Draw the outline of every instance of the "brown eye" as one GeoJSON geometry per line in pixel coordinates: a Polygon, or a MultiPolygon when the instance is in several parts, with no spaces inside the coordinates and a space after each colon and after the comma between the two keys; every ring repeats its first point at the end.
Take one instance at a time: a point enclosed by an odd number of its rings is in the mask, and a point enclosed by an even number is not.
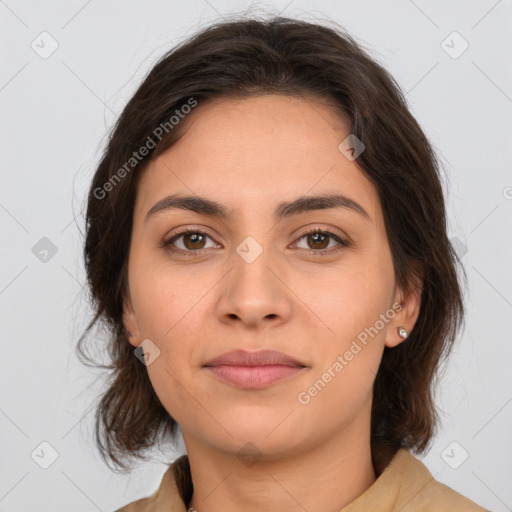
{"type": "Polygon", "coordinates": [[[306,238],[308,243],[312,248],[317,249],[324,249],[328,246],[328,242],[329,236],[321,233],[313,233],[315,234],[310,234],[306,235],[306,238]]]}
{"type": "Polygon", "coordinates": [[[163,243],[163,246],[167,248],[172,252],[192,253],[201,251],[206,248],[205,246],[207,239],[212,240],[210,236],[203,232],[196,230],[186,230],[174,235],[163,243]]]}
{"type": "Polygon", "coordinates": [[[204,246],[205,236],[197,233],[193,233],[191,234],[186,234],[181,236],[183,236],[184,244],[188,249],[202,249],[204,246]]]}
{"type": "Polygon", "coordinates": [[[322,254],[332,252],[337,252],[345,247],[349,247],[350,243],[337,235],[328,231],[324,231],[316,228],[305,233],[297,240],[299,241],[305,239],[307,247],[304,247],[312,253],[322,254]],[[331,241],[337,242],[329,248],[329,245],[331,241]]]}

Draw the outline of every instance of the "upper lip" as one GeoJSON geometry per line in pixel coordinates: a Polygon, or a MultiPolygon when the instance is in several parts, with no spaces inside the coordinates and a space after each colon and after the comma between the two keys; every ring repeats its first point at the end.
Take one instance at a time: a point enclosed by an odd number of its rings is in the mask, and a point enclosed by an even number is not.
{"type": "Polygon", "coordinates": [[[207,362],[204,366],[218,366],[222,365],[245,366],[255,366],[278,365],[282,365],[298,367],[305,367],[305,365],[288,355],[274,350],[261,350],[252,352],[244,350],[235,350],[223,354],[207,362]]]}

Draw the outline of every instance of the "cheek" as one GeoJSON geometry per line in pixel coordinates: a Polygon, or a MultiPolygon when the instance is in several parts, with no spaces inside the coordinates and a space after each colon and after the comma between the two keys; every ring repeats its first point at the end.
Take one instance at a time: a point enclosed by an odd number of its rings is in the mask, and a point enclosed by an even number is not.
{"type": "Polygon", "coordinates": [[[204,336],[201,332],[202,326],[199,318],[205,318],[207,301],[201,299],[212,286],[206,276],[204,281],[199,275],[191,275],[171,266],[166,262],[133,258],[134,273],[130,276],[130,286],[133,304],[142,338],[149,338],[159,349],[159,359],[147,368],[150,378],[155,381],[155,389],[158,393],[159,387],[179,386],[172,379],[171,375],[182,380],[186,369],[190,364],[194,354],[194,344],[204,336]]]}
{"type": "MultiPolygon", "coordinates": [[[[378,282],[377,278],[371,280],[367,273],[359,275],[353,274],[339,279],[335,290],[325,295],[321,302],[317,302],[317,311],[322,311],[321,316],[326,319],[327,328],[323,326],[324,334],[317,337],[318,349],[314,361],[314,370],[301,390],[302,395],[295,398],[300,407],[306,407],[308,417],[321,417],[331,413],[326,411],[339,411],[339,418],[348,423],[371,400],[373,385],[381,360],[387,325],[381,318],[386,316],[389,306],[388,301],[389,289],[378,282]]],[[[387,316],[388,322],[392,316],[387,316]]]]}
{"type": "MultiPolygon", "coordinates": [[[[324,279],[308,281],[308,285],[300,292],[310,308],[322,322],[322,330],[326,332],[323,337],[333,348],[340,349],[366,329],[372,327],[390,307],[389,300],[393,292],[393,276],[392,269],[384,268],[381,261],[376,258],[360,259],[358,263],[341,268],[324,279]],[[321,286],[317,287],[311,287],[312,281],[321,286]]],[[[385,330],[379,322],[380,329],[384,336],[385,330]]]]}
{"type": "Polygon", "coordinates": [[[388,323],[394,317],[394,310],[390,309],[389,299],[392,295],[394,282],[391,260],[375,255],[375,257],[360,258],[351,265],[347,265],[331,279],[323,294],[311,295],[315,305],[311,308],[326,322],[322,327],[324,334],[318,338],[319,350],[315,357],[315,369],[303,390],[302,403],[308,402],[307,406],[320,415],[327,408],[335,410],[344,410],[350,417],[371,398],[373,383],[379,367],[384,346],[388,323]]]}
{"type": "Polygon", "coordinates": [[[134,255],[133,262],[134,273],[130,276],[130,287],[132,294],[132,300],[141,332],[145,337],[163,342],[167,337],[172,335],[180,321],[184,318],[201,296],[201,287],[204,294],[204,286],[200,286],[198,281],[188,277],[176,267],[172,267],[161,258],[157,259],[142,255],[134,255]]]}
{"type": "Polygon", "coordinates": [[[190,341],[194,339],[194,330],[195,322],[190,321],[197,312],[196,309],[201,307],[194,289],[188,286],[185,278],[167,268],[148,265],[141,268],[130,284],[132,292],[132,299],[142,337],[152,340],[158,350],[158,356],[147,368],[149,378],[155,392],[169,414],[179,423],[186,421],[186,405],[190,400],[190,385],[187,370],[190,366],[193,347],[190,341]]]}

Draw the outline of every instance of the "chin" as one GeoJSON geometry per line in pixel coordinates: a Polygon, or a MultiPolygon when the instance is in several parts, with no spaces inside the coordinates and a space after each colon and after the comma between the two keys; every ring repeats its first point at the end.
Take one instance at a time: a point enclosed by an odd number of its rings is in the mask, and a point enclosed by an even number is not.
{"type": "MultiPolygon", "coordinates": [[[[293,414],[288,418],[284,419],[287,415],[280,414],[276,414],[265,417],[260,416],[257,421],[252,421],[245,418],[242,422],[239,417],[238,421],[224,423],[225,427],[234,437],[224,436],[223,440],[228,446],[230,451],[237,452],[249,443],[255,446],[259,452],[267,458],[276,458],[291,453],[305,442],[311,439],[311,432],[310,435],[299,427],[291,418],[293,414]]],[[[252,448],[247,447],[248,451],[252,448]]]]}

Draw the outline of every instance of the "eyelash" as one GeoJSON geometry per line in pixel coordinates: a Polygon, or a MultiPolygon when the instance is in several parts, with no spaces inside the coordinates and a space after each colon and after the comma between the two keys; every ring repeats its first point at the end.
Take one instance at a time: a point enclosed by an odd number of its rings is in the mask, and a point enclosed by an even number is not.
{"type": "MultiPolygon", "coordinates": [[[[339,243],[339,245],[335,248],[318,250],[310,249],[309,251],[312,255],[321,257],[328,253],[334,254],[344,249],[353,246],[350,242],[329,231],[313,227],[302,233],[296,241],[298,241],[309,235],[316,234],[326,235],[339,243]]],[[[183,236],[190,234],[198,234],[213,239],[206,233],[196,229],[186,229],[175,234],[170,238],[163,240],[162,247],[173,253],[179,253],[193,257],[199,255],[201,255],[209,249],[193,250],[189,250],[185,251],[180,249],[173,248],[172,245],[176,240],[183,236]]]]}

